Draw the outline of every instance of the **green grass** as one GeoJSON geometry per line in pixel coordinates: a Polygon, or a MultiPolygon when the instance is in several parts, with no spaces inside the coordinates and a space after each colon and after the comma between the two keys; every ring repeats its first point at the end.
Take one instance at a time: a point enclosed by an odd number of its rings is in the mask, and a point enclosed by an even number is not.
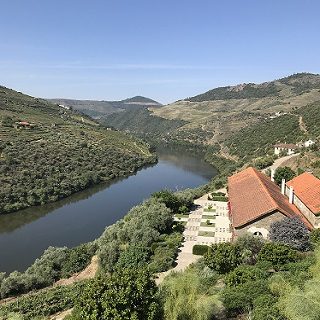
{"type": "Polygon", "coordinates": [[[216,212],[216,209],[212,209],[206,208],[205,207],[204,212],[216,212]]]}
{"type": "Polygon", "coordinates": [[[200,226],[209,227],[215,227],[215,224],[214,223],[210,224],[208,224],[205,222],[201,222],[200,226]]]}
{"type": "Polygon", "coordinates": [[[198,234],[198,236],[210,237],[214,237],[215,236],[215,232],[207,231],[199,231],[198,234]]]}
{"type": "Polygon", "coordinates": [[[202,215],[202,219],[215,219],[216,217],[217,216],[209,215],[202,215]]]}

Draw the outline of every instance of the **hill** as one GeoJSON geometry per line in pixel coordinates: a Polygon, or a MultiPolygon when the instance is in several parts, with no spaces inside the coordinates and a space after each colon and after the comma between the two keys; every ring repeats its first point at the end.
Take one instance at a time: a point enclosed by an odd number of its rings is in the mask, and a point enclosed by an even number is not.
{"type": "Polygon", "coordinates": [[[109,101],[85,100],[63,99],[65,98],[57,99],[47,99],[51,102],[69,108],[80,111],[94,118],[99,119],[103,117],[108,115],[126,110],[137,109],[152,107],[157,108],[162,106],[161,104],[151,99],[145,97],[139,96],[134,97],[119,101],[109,101]]]}
{"type": "Polygon", "coordinates": [[[143,165],[154,160],[146,145],[137,139],[122,133],[104,128],[85,115],[63,108],[44,100],[34,98],[4,87],[0,87],[0,214],[18,210],[28,206],[37,205],[58,200],[78,191],[100,182],[109,180],[115,177],[127,175],[133,172],[143,165]]]}
{"type": "Polygon", "coordinates": [[[135,113],[127,111],[114,114],[103,119],[103,123],[122,130],[126,130],[138,136],[143,137],[154,143],[167,143],[186,146],[195,145],[197,150],[207,149],[207,159],[216,165],[220,163],[240,160],[244,162],[272,151],[272,144],[279,142],[296,142],[309,138],[315,138],[319,136],[318,114],[320,97],[320,75],[305,73],[300,73],[284,78],[261,84],[248,84],[214,89],[195,97],[179,101],[160,108],[149,108],[149,113],[135,113]],[[308,130],[301,130],[301,124],[310,125],[308,130]],[[220,159],[211,154],[219,155],[220,159]]]}
{"type": "Polygon", "coordinates": [[[193,102],[199,102],[217,100],[244,99],[258,99],[268,97],[283,97],[301,93],[311,89],[320,89],[320,79],[319,75],[308,73],[298,73],[285,78],[260,84],[248,83],[250,84],[241,84],[234,86],[229,86],[216,88],[199,95],[186,99],[187,100],[193,102]]]}

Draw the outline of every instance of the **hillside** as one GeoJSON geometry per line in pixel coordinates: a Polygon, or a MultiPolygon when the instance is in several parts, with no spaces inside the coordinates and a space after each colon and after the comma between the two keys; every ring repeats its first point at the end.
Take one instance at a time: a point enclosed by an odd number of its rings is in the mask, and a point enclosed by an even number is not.
{"type": "Polygon", "coordinates": [[[188,101],[195,102],[199,102],[217,100],[244,99],[258,99],[268,97],[283,97],[302,93],[308,90],[316,89],[320,89],[320,79],[319,75],[308,73],[298,73],[285,78],[260,84],[248,83],[241,84],[234,86],[229,86],[216,88],[199,95],[186,99],[188,101]]]}
{"type": "Polygon", "coordinates": [[[0,214],[18,210],[30,206],[37,205],[58,200],[78,191],[100,182],[109,180],[115,177],[128,175],[146,163],[154,160],[146,145],[140,141],[125,134],[103,128],[89,118],[85,116],[58,106],[47,101],[34,98],[0,86],[0,214]]]}
{"type": "Polygon", "coordinates": [[[242,128],[274,115],[275,113],[280,112],[289,113],[299,108],[313,103],[320,100],[320,76],[311,74],[303,73],[259,85],[252,84],[221,88],[214,89],[202,95],[168,105],[160,109],[151,109],[154,115],[168,119],[183,120],[189,122],[178,130],[198,129],[212,133],[214,138],[204,141],[210,144],[223,142],[233,134],[242,128]],[[265,88],[276,88],[276,95],[274,90],[269,91],[265,88]]]}
{"type": "Polygon", "coordinates": [[[134,97],[119,101],[106,101],[88,100],[60,99],[48,99],[50,102],[80,111],[94,118],[98,119],[108,115],[126,110],[137,109],[151,107],[157,108],[162,106],[161,104],[151,99],[145,97],[139,96],[134,97]]]}
{"type": "Polygon", "coordinates": [[[273,144],[279,142],[298,142],[304,139],[319,137],[319,128],[318,122],[320,94],[320,75],[303,73],[261,84],[248,84],[214,89],[195,97],[179,101],[161,108],[149,108],[149,112],[138,113],[126,111],[109,116],[104,119],[103,123],[122,130],[126,130],[138,136],[143,137],[154,143],[170,143],[187,146],[195,145],[198,150],[207,148],[207,154],[206,158],[216,165],[228,160],[228,162],[240,160],[244,162],[272,151],[273,144]],[[301,124],[305,124],[309,128],[302,131],[301,124]],[[223,160],[212,156],[212,154],[218,154],[223,160]]]}

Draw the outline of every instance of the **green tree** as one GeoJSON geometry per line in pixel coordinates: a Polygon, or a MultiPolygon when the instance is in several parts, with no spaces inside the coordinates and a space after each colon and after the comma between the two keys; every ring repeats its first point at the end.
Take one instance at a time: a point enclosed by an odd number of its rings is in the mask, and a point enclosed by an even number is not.
{"type": "Polygon", "coordinates": [[[285,167],[281,167],[277,168],[274,175],[274,179],[277,184],[280,185],[282,181],[282,179],[286,179],[284,180],[289,181],[295,177],[295,172],[290,168],[286,166],[285,167]]]}
{"type": "Polygon", "coordinates": [[[225,281],[228,286],[235,286],[246,283],[246,282],[255,281],[261,279],[265,279],[269,276],[267,272],[260,269],[255,266],[245,265],[240,265],[232,271],[226,276],[225,281]]]}
{"type": "Polygon", "coordinates": [[[257,260],[257,257],[259,253],[265,242],[263,238],[255,236],[251,233],[247,233],[237,238],[236,244],[238,248],[241,253],[242,262],[248,264],[255,264],[257,260]]]}
{"type": "Polygon", "coordinates": [[[234,244],[228,243],[222,243],[218,244],[214,244],[209,248],[208,253],[204,254],[204,259],[207,266],[212,269],[217,271],[222,274],[229,272],[238,266],[241,262],[241,257],[240,253],[238,249],[234,244]]]}
{"type": "Polygon", "coordinates": [[[266,243],[262,248],[258,255],[258,261],[271,263],[272,266],[277,269],[283,265],[287,263],[294,262],[299,260],[299,257],[297,251],[293,249],[286,245],[278,243],[266,243]]]}
{"type": "Polygon", "coordinates": [[[127,249],[122,252],[121,253],[117,262],[116,267],[120,269],[124,268],[128,268],[132,269],[136,268],[140,268],[146,265],[150,255],[150,250],[147,248],[140,246],[133,245],[129,245],[127,249]]]}
{"type": "Polygon", "coordinates": [[[161,313],[160,305],[158,300],[156,284],[147,271],[142,269],[124,269],[114,273],[108,277],[95,279],[93,282],[88,284],[83,291],[76,304],[75,313],[79,319],[86,320],[156,320],[160,319],[161,313]]]}

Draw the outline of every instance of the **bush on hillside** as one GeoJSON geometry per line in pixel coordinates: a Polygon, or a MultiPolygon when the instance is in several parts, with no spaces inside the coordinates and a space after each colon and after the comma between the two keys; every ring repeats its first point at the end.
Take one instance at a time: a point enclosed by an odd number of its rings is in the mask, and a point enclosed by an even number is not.
{"type": "Polygon", "coordinates": [[[265,271],[255,266],[247,265],[241,265],[237,267],[226,276],[225,281],[228,286],[237,286],[243,284],[247,282],[254,281],[261,279],[265,279],[268,277],[268,273],[265,271]]]}
{"type": "Polygon", "coordinates": [[[295,176],[295,172],[290,168],[286,166],[284,167],[280,167],[276,169],[274,176],[274,181],[279,185],[281,185],[282,181],[282,179],[285,179],[287,181],[288,181],[292,180],[295,176]]]}
{"type": "Polygon", "coordinates": [[[82,293],[78,298],[75,309],[73,313],[81,319],[100,320],[118,319],[125,320],[141,319],[158,320],[161,316],[161,310],[159,301],[157,295],[157,288],[155,283],[150,274],[145,269],[123,269],[116,272],[105,278],[98,278],[88,284],[84,289],[82,293]]]}
{"type": "Polygon", "coordinates": [[[246,233],[238,238],[237,237],[236,244],[238,248],[241,253],[241,258],[243,263],[250,264],[255,264],[257,260],[258,255],[265,242],[263,238],[255,236],[254,235],[250,233],[246,233]]]}
{"type": "Polygon", "coordinates": [[[237,267],[241,262],[241,255],[238,249],[234,244],[230,243],[220,243],[218,244],[214,244],[210,247],[208,253],[204,254],[204,259],[207,266],[211,269],[223,274],[227,273],[231,271],[237,267]]]}
{"type": "Polygon", "coordinates": [[[195,255],[199,255],[203,256],[204,254],[208,253],[210,247],[206,245],[201,245],[197,244],[193,246],[192,253],[195,255]]]}
{"type": "Polygon", "coordinates": [[[271,241],[281,243],[289,246],[297,250],[302,251],[308,251],[310,248],[309,232],[305,225],[301,220],[297,218],[292,218],[286,217],[280,221],[276,221],[270,225],[270,232],[269,236],[271,241]]]}
{"type": "Polygon", "coordinates": [[[320,244],[320,229],[313,229],[310,234],[310,242],[311,242],[313,246],[315,246],[319,244],[320,244]]]}
{"type": "Polygon", "coordinates": [[[152,197],[158,199],[165,204],[167,208],[168,208],[173,211],[172,212],[176,213],[181,212],[179,213],[185,212],[191,207],[193,203],[192,200],[185,197],[179,197],[181,196],[175,194],[169,190],[161,190],[163,191],[156,192],[152,194],[152,197]]]}
{"type": "Polygon", "coordinates": [[[286,245],[278,243],[265,243],[261,249],[258,255],[258,261],[263,262],[269,262],[276,269],[278,269],[283,265],[287,263],[299,261],[299,256],[297,251],[293,249],[286,245]]]}

